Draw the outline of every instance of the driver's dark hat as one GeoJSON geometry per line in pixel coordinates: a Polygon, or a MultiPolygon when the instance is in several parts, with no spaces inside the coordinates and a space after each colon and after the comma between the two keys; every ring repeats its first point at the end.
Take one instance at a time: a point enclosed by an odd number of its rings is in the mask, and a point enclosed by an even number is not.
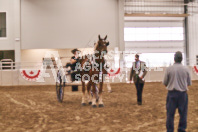
{"type": "Polygon", "coordinates": [[[76,51],[80,51],[79,52],[81,51],[79,50],[76,48],[71,51],[74,55],[76,51]]]}

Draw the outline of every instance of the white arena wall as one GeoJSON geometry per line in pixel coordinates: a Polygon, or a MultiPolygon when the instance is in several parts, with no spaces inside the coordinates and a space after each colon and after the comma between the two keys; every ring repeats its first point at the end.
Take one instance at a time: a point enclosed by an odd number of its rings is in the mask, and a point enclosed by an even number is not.
{"type": "MultiPolygon", "coordinates": [[[[61,59],[63,65],[64,65],[68,62],[70,62],[70,58],[74,55],[71,52],[72,49],[27,49],[25,50],[21,50],[21,62],[29,62],[42,63],[43,59],[44,58],[45,58],[47,53],[52,52],[57,52],[59,56],[61,59]]],[[[92,51],[92,48],[77,48],[80,50],[84,53],[86,52],[88,53],[92,51]]]]}
{"type": "Polygon", "coordinates": [[[7,32],[6,36],[8,37],[0,37],[0,50],[13,50],[15,49],[14,44],[14,40],[15,36],[14,31],[15,21],[14,14],[15,16],[14,8],[14,4],[12,0],[0,0],[0,12],[6,12],[6,17],[7,21],[6,24],[7,32]]]}
{"type": "MultiPolygon", "coordinates": [[[[7,22],[7,38],[0,38],[0,50],[15,50],[15,62],[21,62],[24,55],[22,50],[31,49],[60,49],[83,48],[87,48],[87,45],[92,44],[97,40],[97,35],[101,33],[101,36],[108,35],[108,39],[110,42],[110,48],[119,47],[120,50],[125,50],[124,37],[123,31],[124,25],[124,1],[118,0],[71,0],[28,0],[0,0],[0,12],[6,12],[7,22]]],[[[194,14],[190,14],[189,19],[189,37],[190,59],[189,57],[190,65],[194,65],[196,58],[195,58],[198,53],[198,41],[196,36],[198,29],[197,23],[198,15],[194,14]]],[[[155,47],[153,49],[151,45],[148,50],[144,48],[149,46],[146,43],[140,51],[145,52],[157,52],[155,47]]],[[[133,48],[137,49],[139,44],[126,43],[126,47],[133,48]]],[[[179,50],[181,45],[177,44],[178,45],[172,44],[175,45],[171,48],[171,52],[174,50],[179,50]]],[[[168,51],[168,49],[160,49],[160,52],[164,52],[168,51]]],[[[156,27],[158,24],[156,22],[156,27]]]]}
{"type": "Polygon", "coordinates": [[[46,0],[21,0],[21,45],[22,49],[54,49],[77,48],[87,48],[89,44],[92,44],[98,40],[98,34],[101,34],[101,37],[105,37],[105,35],[108,35],[108,39],[110,42],[110,47],[118,46],[118,39],[119,35],[118,28],[119,28],[118,21],[118,0],[46,0]]]}

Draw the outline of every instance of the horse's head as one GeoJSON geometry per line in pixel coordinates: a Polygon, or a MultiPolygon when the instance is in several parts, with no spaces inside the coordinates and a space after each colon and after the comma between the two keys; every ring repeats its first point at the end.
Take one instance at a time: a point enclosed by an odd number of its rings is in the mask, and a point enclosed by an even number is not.
{"type": "Polygon", "coordinates": [[[99,39],[97,43],[96,42],[95,50],[101,53],[102,51],[103,54],[107,54],[108,50],[107,52],[107,46],[110,44],[108,43],[110,42],[106,41],[107,37],[107,34],[103,40],[100,36],[99,34],[98,37],[99,39]]]}

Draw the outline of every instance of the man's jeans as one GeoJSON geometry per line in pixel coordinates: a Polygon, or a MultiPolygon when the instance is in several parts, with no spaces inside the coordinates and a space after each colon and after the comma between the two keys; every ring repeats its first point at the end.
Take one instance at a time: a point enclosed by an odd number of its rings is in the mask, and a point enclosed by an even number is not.
{"type": "Polygon", "coordinates": [[[175,91],[175,90],[173,91],[169,91],[167,97],[166,107],[167,111],[167,120],[166,122],[167,132],[174,132],[174,117],[176,109],[178,108],[178,110],[180,117],[178,128],[178,132],[185,132],[185,130],[187,127],[187,118],[188,102],[188,96],[186,92],[175,91]]]}

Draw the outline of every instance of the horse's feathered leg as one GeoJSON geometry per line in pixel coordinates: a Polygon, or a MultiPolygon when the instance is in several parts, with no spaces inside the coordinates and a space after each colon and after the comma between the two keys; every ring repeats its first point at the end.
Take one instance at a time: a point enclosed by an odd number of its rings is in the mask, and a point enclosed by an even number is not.
{"type": "Polygon", "coordinates": [[[95,87],[96,91],[96,102],[98,102],[99,98],[99,91],[97,86],[95,87]]]}
{"type": "Polygon", "coordinates": [[[88,102],[90,106],[92,103],[91,89],[91,85],[92,87],[91,82],[90,80],[87,85],[87,89],[88,97],[88,102]]]}
{"type": "Polygon", "coordinates": [[[94,83],[92,83],[92,91],[93,95],[92,100],[92,107],[95,108],[97,107],[96,102],[96,89],[95,91],[96,84],[94,83]]]}
{"type": "Polygon", "coordinates": [[[82,90],[83,94],[82,97],[82,101],[81,105],[84,106],[86,105],[85,96],[85,82],[82,81],[82,90]]]}
{"type": "Polygon", "coordinates": [[[104,105],[102,99],[102,92],[103,86],[103,82],[100,82],[99,85],[99,107],[104,107],[104,105]]]}

